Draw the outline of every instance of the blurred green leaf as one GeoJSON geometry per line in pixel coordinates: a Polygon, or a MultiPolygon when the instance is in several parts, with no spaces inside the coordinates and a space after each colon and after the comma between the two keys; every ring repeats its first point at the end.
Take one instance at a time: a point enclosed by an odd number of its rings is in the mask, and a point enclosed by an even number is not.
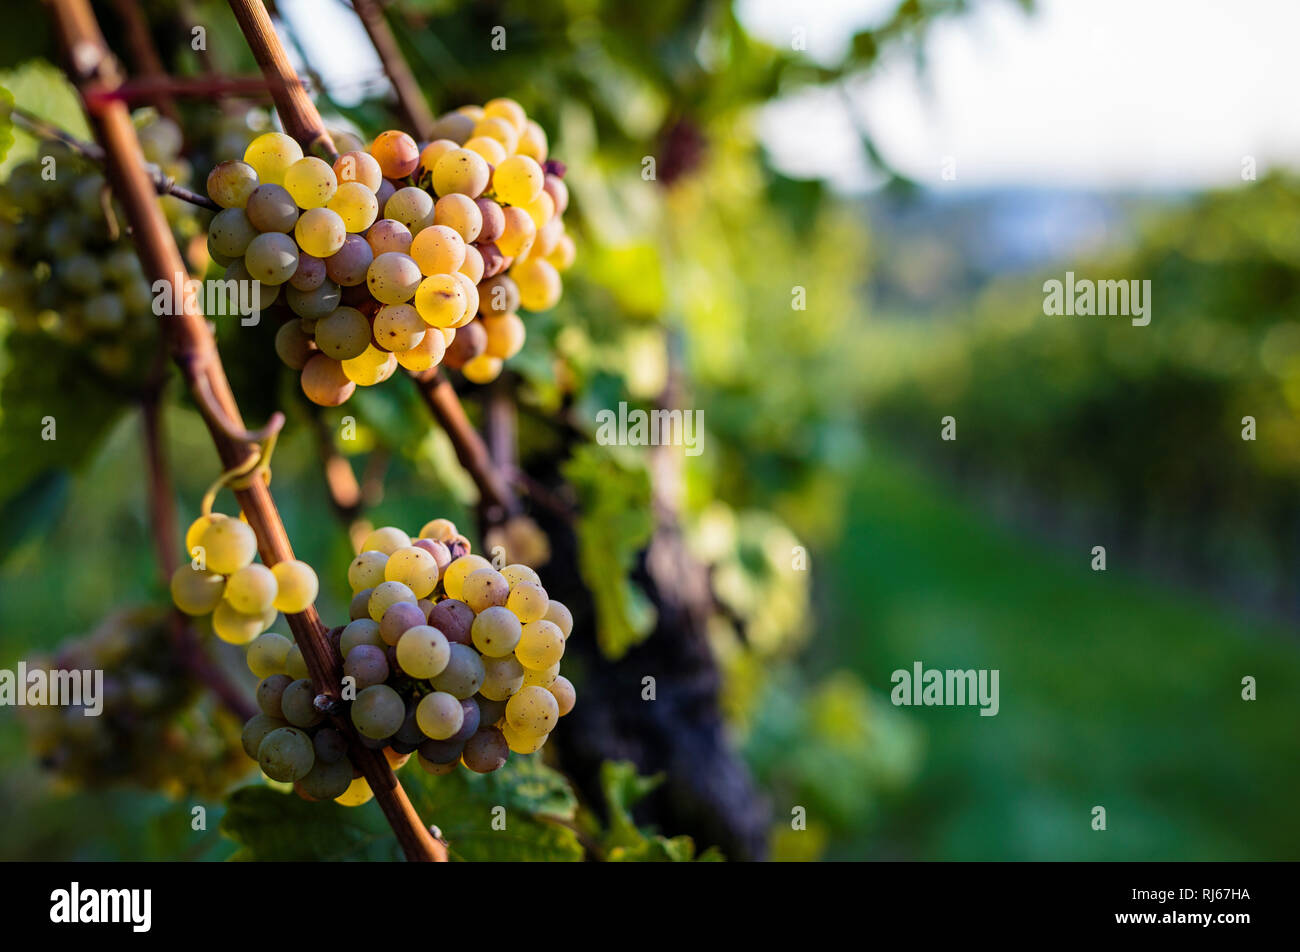
{"type": "Polygon", "coordinates": [[[249,786],[235,791],[229,799],[227,812],[221,823],[221,831],[242,847],[231,859],[239,861],[390,861],[401,858],[397,843],[377,806],[372,802],[361,807],[350,808],[334,803],[307,802],[292,793],[284,793],[265,786],[249,786]]]}

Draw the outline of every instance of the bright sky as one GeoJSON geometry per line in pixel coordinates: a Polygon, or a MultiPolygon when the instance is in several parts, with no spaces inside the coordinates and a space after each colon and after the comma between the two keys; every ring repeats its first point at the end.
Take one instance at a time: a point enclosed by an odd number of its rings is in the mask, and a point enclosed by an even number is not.
{"type": "MultiPolygon", "coordinates": [[[[844,190],[868,189],[874,181],[862,158],[849,108],[873,134],[885,158],[911,177],[946,188],[1024,185],[1175,189],[1240,182],[1242,158],[1254,155],[1261,175],[1271,164],[1300,165],[1300,122],[1294,97],[1300,90],[1300,0],[1040,0],[1038,11],[1027,17],[1011,0],[977,0],[974,13],[939,24],[927,42],[928,72],[920,78],[910,54],[900,51],[850,90],[807,93],[766,107],[759,128],[779,168],[796,175],[825,177],[844,190]],[[939,176],[945,156],[955,161],[955,182],[939,176]]],[[[809,56],[826,64],[838,61],[856,30],[879,23],[897,0],[737,0],[741,18],[751,30],[776,44],[788,45],[796,28],[804,30],[809,56]]],[[[355,17],[341,4],[319,0],[280,0],[336,98],[351,103],[384,83],[378,62],[355,17]]]]}
{"type": "MultiPolygon", "coordinates": [[[[1044,0],[1030,17],[1006,0],[985,0],[973,14],[939,25],[928,41],[929,73],[921,80],[909,55],[896,55],[850,93],[854,107],[887,159],[910,176],[946,188],[1031,185],[1170,189],[1240,182],[1243,156],[1255,156],[1261,173],[1272,164],[1300,165],[1300,131],[1294,95],[1300,90],[1300,2],[1289,0],[1044,0]],[[956,181],[942,181],[939,168],[945,155],[955,159],[956,181]]],[[[825,176],[846,190],[870,185],[843,96],[829,92],[802,96],[766,108],[760,128],[778,166],[793,174],[825,176]]],[[[895,5],[891,0],[740,0],[741,16],[754,32],[787,45],[796,26],[805,28],[810,56],[831,63],[839,57],[855,29],[876,22],[895,5]]]]}

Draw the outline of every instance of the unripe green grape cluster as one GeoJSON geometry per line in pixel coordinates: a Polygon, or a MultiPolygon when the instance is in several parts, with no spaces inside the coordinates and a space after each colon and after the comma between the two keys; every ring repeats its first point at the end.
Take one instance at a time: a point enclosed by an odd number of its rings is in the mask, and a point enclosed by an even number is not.
{"type": "MultiPolygon", "coordinates": [[[[151,290],[125,228],[126,218],[110,199],[104,175],[92,165],[59,142],[42,142],[37,157],[17,164],[0,187],[0,306],[11,313],[18,332],[43,335],[65,345],[81,349],[101,372],[121,378],[145,369],[153,348],[143,345],[158,333],[151,290]]],[[[147,160],[160,166],[168,176],[182,185],[190,179],[190,167],[179,155],[181,136],[177,125],[149,109],[136,115],[137,132],[147,160]]],[[[199,228],[195,208],[168,196],[162,205],[180,243],[199,228]]]]}
{"type": "Polygon", "coordinates": [[[223,161],[208,175],[208,193],[222,208],[209,225],[209,252],[230,279],[259,282],[259,307],[283,302],[292,314],[277,330],[276,349],[283,363],[300,372],[301,387],[311,401],[328,406],[342,405],[359,387],[381,384],[400,368],[419,373],[445,364],[475,383],[489,383],[522,347],[527,333],[518,312],[553,308],[562,293],[561,273],[572,264],[575,251],[562,217],[569,201],[561,163],[548,160],[547,135],[513,100],[496,99],[483,106],[465,106],[438,119],[433,141],[421,145],[401,130],[383,131],[368,147],[348,135],[335,139],[342,153],[333,164],[306,155],[289,135],[268,132],[249,144],[242,161],[223,161]]]}
{"type": "Polygon", "coordinates": [[[28,658],[28,668],[103,671],[102,710],[98,716],[87,716],[81,706],[29,705],[17,709],[38,762],[52,773],[62,787],[95,790],[127,784],[159,791],[171,797],[189,796],[218,797],[247,772],[247,762],[240,751],[238,722],[217,705],[175,653],[168,614],[153,606],[116,612],[104,619],[90,635],[63,644],[50,659],[28,658]]]}
{"type": "MultiPolygon", "coordinates": [[[[332,630],[329,641],[342,666],[349,717],[363,745],[381,750],[396,770],[414,755],[423,769],[438,776],[463,767],[483,774],[501,768],[511,753],[531,754],[542,748],[559,718],[571,711],[576,699],[572,684],[558,672],[573,618],[564,604],[549,598],[534,569],[520,563],[500,568],[472,553],[470,544],[451,521],[435,518],[414,538],[395,526],[375,529],[363,540],[346,576],[353,593],[349,624],[332,630]]],[[[340,788],[347,777],[353,786],[332,797],[349,806],[369,799],[369,787],[354,769],[321,765],[321,731],[333,752],[336,730],[325,723],[313,704],[315,691],[299,659],[296,670],[288,638],[268,632],[249,645],[248,665],[260,678],[258,701],[262,711],[245,728],[245,748],[271,778],[292,782],[307,799],[323,799],[335,790],[314,774],[324,770],[340,788]]]]}
{"type": "Polygon", "coordinates": [[[216,512],[200,516],[186,531],[186,547],[192,561],[178,567],[172,575],[170,587],[174,604],[189,616],[211,616],[212,629],[218,638],[232,644],[247,645],[268,631],[280,613],[293,614],[303,612],[314,603],[320,585],[312,567],[298,560],[284,560],[271,567],[256,562],[257,540],[251,527],[245,521],[216,512]]]}

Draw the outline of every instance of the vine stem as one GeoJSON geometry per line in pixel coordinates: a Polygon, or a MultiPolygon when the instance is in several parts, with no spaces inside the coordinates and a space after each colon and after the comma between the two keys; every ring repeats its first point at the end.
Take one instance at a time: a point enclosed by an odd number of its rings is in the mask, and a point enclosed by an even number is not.
{"type": "MultiPolygon", "coordinates": [[[[10,116],[15,125],[36,136],[57,140],[76,153],[94,162],[102,167],[106,161],[104,150],[97,144],[83,141],[60,127],[18,106],[11,106],[10,116]]],[[[142,166],[154,190],[160,195],[167,194],[193,205],[215,211],[221,211],[220,206],[210,199],[175,183],[159,166],[142,161],[142,166]]]]}
{"type": "MultiPolygon", "coordinates": [[[[110,96],[123,79],[107,47],[88,0],[50,0],[56,27],[68,64],[69,76],[81,94],[92,127],[105,155],[109,178],[133,228],[136,247],[146,274],[155,283],[170,284],[174,300],[182,302],[178,314],[163,318],[163,332],[172,355],[192,392],[199,394],[201,379],[224,420],[220,422],[205,412],[205,420],[223,466],[228,470],[246,462],[257,447],[232,438],[226,429],[243,430],[242,418],[207,323],[183,292],[187,277],[184,264],[140,159],[140,146],[125,103],[110,96]]],[[[348,718],[336,717],[334,723],[349,737],[352,760],[361,769],[407,857],[413,860],[445,860],[447,852],[422,822],[382,753],[361,746],[348,718]]],[[[340,696],[341,668],[314,605],[287,618],[317,690],[327,698],[340,696]]],[[[234,493],[256,537],[263,562],[269,566],[294,558],[292,548],[266,483],[255,479],[234,493]]],[[[270,22],[262,8],[261,18],[270,22]]]]}

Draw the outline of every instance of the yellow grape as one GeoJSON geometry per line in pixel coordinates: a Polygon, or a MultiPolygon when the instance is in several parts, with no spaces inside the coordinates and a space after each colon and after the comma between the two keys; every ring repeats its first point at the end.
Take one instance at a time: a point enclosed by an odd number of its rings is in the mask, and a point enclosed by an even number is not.
{"type": "Polygon", "coordinates": [[[345,373],[339,361],[329,357],[322,353],[318,353],[308,360],[303,369],[300,382],[304,393],[312,402],[322,406],[337,406],[342,404],[352,395],[356,385],[345,373]]]}
{"type": "Polygon", "coordinates": [[[285,663],[294,642],[282,634],[267,631],[261,634],[249,644],[246,656],[246,662],[250,670],[259,678],[264,679],[277,674],[285,674],[285,663]]]}
{"type": "Polygon", "coordinates": [[[213,632],[222,640],[232,644],[242,645],[250,642],[269,627],[274,620],[274,612],[268,618],[266,614],[247,614],[239,612],[227,601],[223,600],[215,609],[212,616],[213,632]]]}
{"type": "Polygon", "coordinates": [[[371,326],[365,315],[355,308],[340,306],[316,323],[315,340],[322,353],[333,360],[340,361],[356,357],[362,354],[371,343],[371,326]]]}
{"type": "Polygon", "coordinates": [[[546,162],[549,148],[547,135],[540,125],[529,118],[526,122],[516,149],[517,154],[530,157],[539,163],[546,162]]]}
{"type": "Polygon", "coordinates": [[[238,519],[224,518],[210,523],[200,536],[199,545],[203,551],[205,566],[208,570],[223,575],[229,575],[251,563],[257,552],[257,539],[251,527],[238,519]]]}
{"type": "Polygon", "coordinates": [[[460,369],[463,376],[472,383],[483,385],[491,382],[499,376],[503,368],[503,360],[490,356],[485,353],[471,358],[464,363],[460,369]]]}
{"type": "Polygon", "coordinates": [[[411,243],[410,254],[424,276],[456,273],[465,261],[466,245],[460,234],[448,226],[436,224],[425,228],[415,235],[411,243]]]}
{"type": "Polygon", "coordinates": [[[482,318],[482,323],[487,336],[487,343],[485,354],[490,357],[506,360],[516,355],[525,342],[526,332],[523,321],[515,313],[507,313],[503,315],[482,318]]]}
{"type": "Polygon", "coordinates": [[[341,249],[347,236],[347,228],[341,216],[336,212],[327,208],[313,208],[304,212],[295,225],[294,234],[299,246],[311,256],[319,258],[327,258],[341,249]]]}
{"type": "Polygon", "coordinates": [[[547,668],[560,661],[564,652],[565,639],[563,634],[557,625],[550,621],[540,620],[523,625],[520,641],[515,650],[516,656],[525,667],[536,670],[547,668]]]}
{"type": "Polygon", "coordinates": [[[458,148],[447,152],[439,158],[432,172],[432,185],[439,196],[455,193],[465,194],[472,199],[478,197],[487,186],[491,173],[485,160],[475,152],[462,148],[458,148]]]}
{"type": "Polygon", "coordinates": [[[472,244],[467,244],[466,249],[466,255],[464,263],[458,270],[476,284],[483,279],[484,269],[484,262],[481,252],[472,244]]]}
{"type": "Polygon", "coordinates": [[[458,107],[457,112],[469,117],[472,121],[476,123],[484,118],[485,112],[483,107],[475,104],[468,104],[458,107]]]}
{"type": "Polygon", "coordinates": [[[387,201],[384,206],[384,214],[386,218],[395,220],[407,226],[413,235],[433,222],[434,199],[423,189],[414,187],[404,187],[396,191],[387,201]]]}
{"type": "Polygon", "coordinates": [[[324,161],[314,156],[307,156],[292,164],[285,172],[283,184],[299,207],[305,209],[324,207],[335,194],[338,188],[338,181],[332,167],[324,161]]]}
{"type": "Polygon", "coordinates": [[[380,309],[376,315],[373,326],[374,337],[381,345],[396,355],[400,361],[400,355],[419,345],[430,329],[423,321],[414,307],[408,304],[387,304],[380,309]]]}
{"type": "Polygon", "coordinates": [[[534,753],[544,746],[549,736],[545,733],[536,735],[517,732],[506,723],[501,730],[510,751],[517,754],[526,755],[534,753]]]}
{"type": "Polygon", "coordinates": [[[454,523],[444,518],[437,518],[430,521],[423,526],[418,537],[438,541],[446,542],[458,535],[458,530],[454,523]]]}
{"type": "Polygon", "coordinates": [[[518,102],[512,99],[502,97],[489,100],[483,107],[483,118],[500,118],[506,121],[519,133],[523,133],[527,119],[526,112],[518,102]]]}
{"type": "Polygon", "coordinates": [[[462,598],[477,614],[492,606],[503,606],[510,591],[510,583],[498,572],[493,568],[476,570],[466,578],[462,588],[462,598]]]}
{"type": "Polygon", "coordinates": [[[537,685],[525,685],[507,701],[505,717],[507,725],[516,732],[536,736],[548,733],[554,726],[559,716],[557,699],[550,691],[537,685]]]}
{"type": "Polygon", "coordinates": [[[416,291],[414,300],[415,306],[422,319],[432,327],[453,327],[464,318],[468,304],[466,292],[454,275],[444,274],[437,274],[425,278],[420,284],[416,291]]]}
{"type": "Polygon", "coordinates": [[[553,682],[547,688],[557,700],[558,712],[560,718],[566,715],[574,708],[576,701],[576,693],[573,685],[568,679],[562,676],[557,676],[553,682]]]}
{"type": "Polygon", "coordinates": [[[526,565],[518,563],[514,563],[501,568],[501,573],[507,580],[512,587],[523,582],[528,582],[541,586],[541,581],[536,571],[526,565]]]}
{"type": "Polygon", "coordinates": [[[557,663],[548,668],[539,670],[524,669],[525,673],[523,681],[524,684],[532,684],[549,688],[559,674],[560,664],[557,663]]]}
{"type": "Polygon", "coordinates": [[[484,136],[475,136],[466,142],[462,147],[481,156],[491,166],[498,166],[506,160],[508,154],[504,146],[498,140],[484,136]]]}
{"type": "Polygon", "coordinates": [[[491,701],[506,701],[524,685],[526,677],[526,671],[511,654],[496,658],[488,657],[483,658],[484,678],[478,692],[491,701]]]}
{"type": "Polygon", "coordinates": [[[316,598],[319,590],[319,580],[314,570],[306,563],[299,560],[284,560],[274,565],[271,570],[276,578],[278,591],[273,603],[275,609],[286,614],[296,614],[304,611],[312,605],[316,598]]]}
{"type": "Polygon", "coordinates": [[[414,678],[423,679],[436,677],[446,668],[450,658],[450,646],[444,634],[437,629],[427,625],[419,625],[408,629],[399,638],[396,648],[397,661],[404,672],[414,678]]]}
{"type": "MultiPolygon", "coordinates": [[[[490,605],[477,614],[471,626],[471,637],[474,647],[486,658],[505,657],[515,651],[522,635],[522,627],[516,616],[501,605],[490,605]]],[[[478,575],[479,571],[471,574],[478,575]]]]}
{"type": "Polygon", "coordinates": [[[354,807],[363,805],[373,798],[373,792],[368,782],[364,776],[353,778],[348,788],[343,794],[335,798],[335,802],[346,807],[354,807]]]}
{"type": "Polygon", "coordinates": [[[373,259],[367,271],[367,284],[373,297],[382,304],[400,304],[412,299],[422,279],[420,266],[411,256],[395,252],[386,252],[373,259]]]}
{"type": "MultiPolygon", "coordinates": [[[[444,589],[449,597],[455,599],[462,599],[462,587],[464,581],[470,573],[485,568],[491,568],[491,564],[487,560],[480,556],[472,554],[467,554],[451,562],[443,574],[444,589]]],[[[433,538],[432,536],[421,536],[433,538]]]]}
{"type": "Polygon", "coordinates": [[[366,350],[359,356],[342,361],[343,370],[348,379],[361,386],[372,386],[387,380],[395,371],[397,364],[393,354],[378,349],[368,344],[366,350]]]}
{"type": "Polygon", "coordinates": [[[549,602],[547,594],[541,585],[529,582],[520,582],[511,587],[505,605],[524,624],[540,620],[545,617],[549,602]]]}
{"type": "Polygon", "coordinates": [[[483,220],[481,210],[473,199],[458,193],[453,193],[439,198],[435,204],[434,224],[448,227],[457,233],[465,243],[473,242],[478,236],[482,228],[483,220]]]}
{"type": "Polygon", "coordinates": [[[384,580],[404,583],[418,598],[428,597],[433,591],[439,578],[438,565],[432,554],[422,548],[414,546],[407,546],[396,550],[389,556],[384,571],[384,580]]]}
{"type": "Polygon", "coordinates": [[[419,167],[422,173],[431,173],[438,159],[449,151],[460,147],[458,142],[447,138],[439,138],[432,141],[421,151],[419,159],[419,167]]]}
{"type": "Polygon", "coordinates": [[[206,516],[201,516],[192,523],[187,530],[185,540],[187,554],[193,557],[195,547],[200,545],[200,540],[203,532],[214,522],[228,517],[223,514],[215,512],[206,516]]]}
{"type": "Polygon", "coordinates": [[[515,257],[523,255],[530,248],[536,233],[536,224],[528,212],[517,206],[509,206],[502,209],[504,221],[504,229],[501,236],[495,242],[499,250],[508,257],[515,257]]]}
{"type": "Polygon", "coordinates": [[[451,111],[438,118],[429,133],[438,139],[444,139],[457,143],[465,142],[471,135],[476,119],[459,111],[451,111]]]}
{"type": "MultiPolygon", "coordinates": [[[[466,299],[466,305],[464,314],[454,327],[460,327],[471,323],[479,311],[479,296],[478,287],[469,276],[461,272],[457,272],[451,276],[460,287],[466,299]]],[[[451,341],[451,337],[448,337],[448,345],[451,341]]]]}
{"type": "Polygon", "coordinates": [[[533,220],[535,227],[539,230],[545,227],[554,218],[555,206],[552,197],[543,190],[532,201],[521,205],[533,220]]]}
{"type": "Polygon", "coordinates": [[[498,199],[510,205],[525,206],[542,194],[545,176],[541,166],[533,159],[527,156],[515,155],[506,159],[497,166],[493,174],[492,185],[498,199]]]}
{"type": "Polygon", "coordinates": [[[348,580],[354,594],[364,589],[372,588],[385,580],[385,568],[389,557],[386,553],[376,550],[364,550],[354,558],[349,567],[347,573],[348,580]]]}
{"type": "Polygon", "coordinates": [[[225,598],[236,611],[248,615],[259,615],[272,607],[278,588],[273,572],[267,567],[259,563],[252,563],[232,573],[226,581],[225,598]]]}
{"type": "Polygon", "coordinates": [[[410,587],[398,581],[385,581],[374,587],[369,600],[368,609],[370,616],[375,622],[381,622],[384,614],[389,608],[400,602],[418,603],[418,599],[410,587]]]}
{"type": "Polygon", "coordinates": [[[473,132],[474,137],[488,137],[496,140],[502,145],[507,155],[515,151],[520,137],[519,132],[511,122],[500,118],[486,116],[475,125],[473,132]]]}
{"type": "Polygon", "coordinates": [[[573,618],[569,608],[559,601],[551,598],[544,618],[557,626],[566,640],[570,636],[573,626],[573,618]]]}
{"type": "Polygon", "coordinates": [[[464,709],[459,699],[449,693],[442,691],[434,691],[421,699],[416,709],[416,720],[421,731],[427,736],[436,740],[445,740],[458,732],[463,724],[464,709]]]}
{"type": "Polygon", "coordinates": [[[574,240],[567,234],[563,234],[558,239],[554,249],[546,258],[558,271],[563,272],[573,265],[576,255],[574,240]]]}
{"type": "Polygon", "coordinates": [[[562,280],[554,266],[545,260],[531,258],[516,264],[511,270],[510,276],[516,284],[519,294],[520,306],[530,311],[542,311],[553,307],[559,300],[562,294],[562,280]]]}
{"type": "Polygon", "coordinates": [[[387,526],[372,530],[364,539],[361,546],[362,551],[374,551],[390,557],[397,550],[411,546],[412,540],[404,531],[395,527],[387,526]]]}
{"type": "Polygon", "coordinates": [[[369,228],[376,220],[378,213],[378,202],[373,191],[362,182],[343,182],[329,201],[327,207],[338,214],[344,222],[346,230],[350,233],[360,233],[369,228]]]}
{"type": "Polygon", "coordinates": [[[225,587],[225,580],[221,575],[205,570],[196,570],[188,563],[176,569],[171,578],[170,588],[173,601],[178,608],[187,615],[198,616],[212,612],[222,600],[225,587]]]}
{"type": "Polygon", "coordinates": [[[282,185],[285,174],[289,167],[303,158],[302,149],[294,139],[282,133],[270,132],[259,136],[250,143],[244,152],[244,161],[255,169],[261,182],[282,185]]]}
{"type": "Polygon", "coordinates": [[[410,372],[419,373],[429,370],[440,363],[445,353],[446,343],[440,328],[429,328],[417,345],[407,350],[394,353],[398,364],[410,372]]]}

